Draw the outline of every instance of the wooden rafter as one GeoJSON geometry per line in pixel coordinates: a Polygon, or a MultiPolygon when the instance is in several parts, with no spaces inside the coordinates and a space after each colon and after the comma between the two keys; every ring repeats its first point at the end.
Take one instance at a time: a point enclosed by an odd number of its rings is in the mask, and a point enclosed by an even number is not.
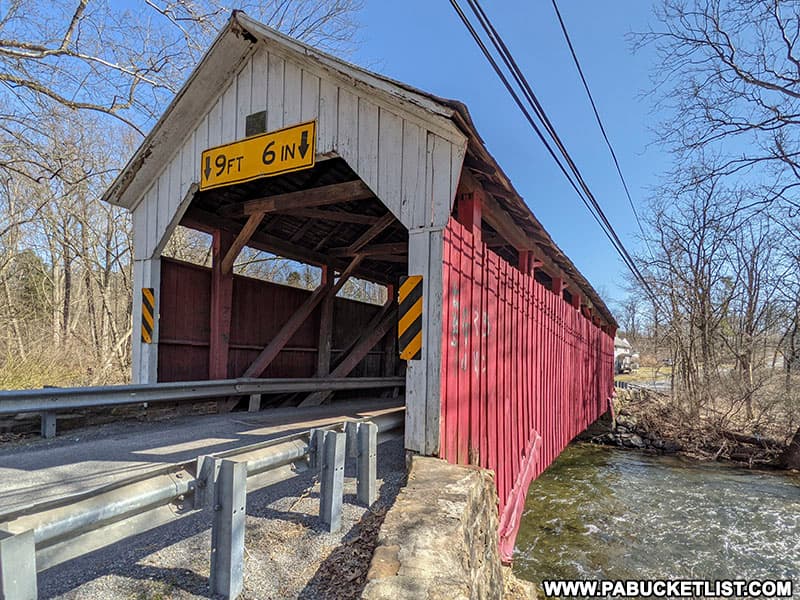
{"type": "Polygon", "coordinates": [[[361,248],[356,252],[351,252],[350,247],[344,248],[335,248],[328,251],[329,255],[335,257],[351,256],[356,254],[365,256],[386,255],[390,255],[406,253],[408,249],[408,242],[396,242],[394,243],[376,244],[361,248]]]}
{"type": "Polygon", "coordinates": [[[490,177],[496,175],[497,171],[495,167],[469,153],[468,152],[464,159],[464,166],[474,173],[479,173],[490,177]]]}
{"type": "Polygon", "coordinates": [[[308,219],[301,225],[289,239],[290,242],[295,243],[299,241],[308,231],[312,227],[314,223],[314,219],[308,219]]]}
{"type": "Polygon", "coordinates": [[[259,212],[288,211],[299,208],[307,208],[342,203],[373,197],[372,191],[360,180],[346,182],[307,189],[250,200],[222,209],[221,214],[232,217],[248,216],[259,212]]]}
{"type": "MultiPolygon", "coordinates": [[[[256,249],[275,254],[294,260],[317,266],[329,265],[340,271],[346,270],[349,262],[341,258],[331,257],[327,253],[319,252],[319,248],[311,250],[306,247],[290,243],[284,238],[258,231],[251,237],[249,245],[256,249]]],[[[238,233],[242,226],[237,221],[224,218],[204,210],[190,207],[180,224],[194,229],[210,233],[216,228],[238,233]]],[[[390,283],[391,279],[386,273],[377,271],[360,265],[358,276],[380,283],[390,283]]]]}
{"type": "Polygon", "coordinates": [[[276,213],[286,212],[292,216],[309,218],[318,220],[358,224],[371,225],[378,221],[379,217],[359,214],[341,211],[310,208],[292,208],[294,209],[279,210],[273,211],[276,213]]]}
{"type": "Polygon", "coordinates": [[[496,200],[490,194],[485,194],[483,201],[483,219],[501,236],[516,248],[525,250],[537,248],[535,242],[528,237],[514,221],[510,215],[500,207],[496,200]]]}
{"type": "Polygon", "coordinates": [[[331,229],[327,234],[320,239],[318,243],[314,246],[313,250],[318,251],[326,246],[331,239],[333,239],[339,231],[339,227],[335,225],[331,229]]]}
{"type": "Polygon", "coordinates": [[[247,221],[226,253],[221,264],[221,271],[224,276],[232,272],[234,263],[240,252],[249,241],[261,223],[264,218],[265,212],[250,215],[247,221]]]}
{"type": "Polygon", "coordinates": [[[365,232],[347,248],[348,255],[353,255],[379,235],[396,221],[395,217],[391,212],[387,211],[378,221],[371,225],[367,231],[365,232]]]}

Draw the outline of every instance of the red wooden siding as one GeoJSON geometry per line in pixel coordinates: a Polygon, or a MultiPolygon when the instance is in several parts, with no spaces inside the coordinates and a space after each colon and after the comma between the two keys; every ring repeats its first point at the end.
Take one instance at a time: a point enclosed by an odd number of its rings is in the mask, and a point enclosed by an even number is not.
{"type": "MultiPolygon", "coordinates": [[[[158,381],[204,380],[208,378],[209,357],[211,271],[207,268],[163,257],[161,269],[160,321],[158,381]]],[[[240,376],[290,316],[310,296],[310,291],[267,282],[234,275],[228,377],[240,376]]],[[[299,329],[265,372],[263,377],[310,377],[315,375],[318,340],[320,307],[299,329]]],[[[355,337],[361,335],[367,323],[380,310],[379,306],[338,298],[334,304],[334,321],[332,361],[334,366],[341,350],[355,337]]],[[[385,345],[381,344],[362,361],[350,375],[355,376],[380,376],[385,345]]]]}
{"type": "Polygon", "coordinates": [[[613,388],[613,339],[557,295],[489,250],[484,243],[476,243],[470,230],[451,218],[444,235],[443,305],[441,457],[453,463],[476,464],[495,471],[500,507],[500,540],[503,559],[510,560],[528,485],[562,452],[568,442],[606,411],[613,388]]]}

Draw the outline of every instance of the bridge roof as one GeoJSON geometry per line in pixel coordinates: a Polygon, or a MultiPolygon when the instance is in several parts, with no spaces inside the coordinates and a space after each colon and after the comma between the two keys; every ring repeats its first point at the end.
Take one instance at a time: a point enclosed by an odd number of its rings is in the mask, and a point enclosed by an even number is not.
{"type": "Polygon", "coordinates": [[[347,79],[354,86],[378,95],[385,101],[411,111],[440,128],[454,126],[468,139],[464,165],[481,184],[486,192],[540,250],[545,258],[578,286],[588,302],[607,323],[617,326],[613,315],[597,292],[553,240],[514,187],[511,181],[488,150],[477,130],[465,104],[459,101],[439,97],[404,83],[370,71],[323,52],[262,24],[240,11],[234,11],[227,23],[159,120],[104,195],[104,201],[133,210],[138,205],[149,187],[197,119],[214,101],[225,82],[232,78],[252,53],[255,45],[265,43],[271,48],[280,47],[283,52],[314,62],[325,70],[347,79]]]}

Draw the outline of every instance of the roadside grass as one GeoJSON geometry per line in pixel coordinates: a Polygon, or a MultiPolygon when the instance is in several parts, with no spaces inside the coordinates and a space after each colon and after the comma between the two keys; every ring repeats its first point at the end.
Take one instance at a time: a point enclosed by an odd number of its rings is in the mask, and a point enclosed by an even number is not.
{"type": "Polygon", "coordinates": [[[637,383],[642,382],[650,382],[661,381],[669,379],[672,372],[672,367],[666,366],[653,367],[643,366],[634,372],[627,374],[621,374],[615,375],[615,379],[625,382],[637,383]]]}
{"type": "Polygon", "coordinates": [[[85,385],[90,376],[85,370],[76,365],[72,365],[56,359],[48,360],[44,356],[35,358],[29,358],[25,360],[8,360],[0,366],[0,389],[12,390],[17,389],[34,389],[48,386],[67,387],[85,385]]]}
{"type": "Polygon", "coordinates": [[[93,357],[82,356],[70,350],[43,349],[40,353],[22,358],[13,354],[0,358],[0,390],[39,389],[47,386],[62,387],[72,387],[96,385],[111,385],[127,382],[127,376],[111,370],[100,372],[93,367],[93,357]]]}

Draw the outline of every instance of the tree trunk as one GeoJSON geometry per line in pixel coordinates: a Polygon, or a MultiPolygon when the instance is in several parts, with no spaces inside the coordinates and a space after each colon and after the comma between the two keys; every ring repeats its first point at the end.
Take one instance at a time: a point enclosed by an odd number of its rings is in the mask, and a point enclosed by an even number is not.
{"type": "Polygon", "coordinates": [[[66,344],[68,333],[72,287],[72,269],[71,260],[69,254],[69,249],[65,242],[63,245],[63,289],[61,323],[61,336],[60,340],[61,344],[66,344]]]}
{"type": "Polygon", "coordinates": [[[800,428],[798,428],[794,435],[792,440],[784,452],[781,458],[781,465],[787,469],[793,469],[800,470],[800,428]]]}

